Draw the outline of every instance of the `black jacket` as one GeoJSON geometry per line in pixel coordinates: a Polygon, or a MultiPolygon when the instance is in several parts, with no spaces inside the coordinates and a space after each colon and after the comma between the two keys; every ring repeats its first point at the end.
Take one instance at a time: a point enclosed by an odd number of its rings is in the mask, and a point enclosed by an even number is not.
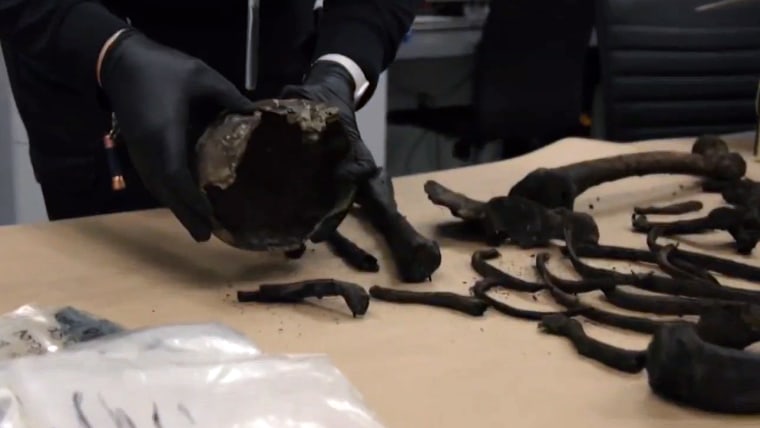
{"type": "MultiPolygon", "coordinates": [[[[85,152],[99,145],[102,132],[108,127],[108,114],[97,104],[95,72],[97,58],[103,43],[129,19],[132,25],[155,40],[202,59],[242,89],[244,81],[244,70],[247,0],[104,0],[100,2],[80,0],[0,0],[0,34],[14,96],[29,135],[33,161],[37,152],[55,156],[66,156],[78,151],[85,152]]],[[[273,97],[286,83],[297,83],[313,60],[326,53],[344,54],[356,61],[372,84],[394,58],[402,38],[412,23],[419,0],[325,0],[317,32],[313,0],[261,0],[259,87],[253,98],[273,97]]]]}
{"type": "MultiPolygon", "coordinates": [[[[91,84],[98,52],[107,38],[124,25],[123,17],[129,17],[134,25],[159,40],[170,44],[177,39],[176,30],[203,32],[209,46],[216,50],[228,50],[239,55],[241,39],[225,40],[217,30],[228,35],[243,33],[247,4],[245,0],[188,1],[182,0],[106,0],[101,2],[80,0],[1,0],[0,5],[0,38],[18,51],[62,68],[78,78],[78,83],[85,85],[91,84]]],[[[314,54],[339,53],[349,56],[360,65],[371,81],[392,61],[402,38],[412,22],[418,0],[326,0],[320,37],[316,41],[314,54]]],[[[314,0],[262,0],[262,45],[292,45],[314,26],[311,17],[314,0]]],[[[277,56],[281,54],[270,49],[268,53],[277,56]]]]}

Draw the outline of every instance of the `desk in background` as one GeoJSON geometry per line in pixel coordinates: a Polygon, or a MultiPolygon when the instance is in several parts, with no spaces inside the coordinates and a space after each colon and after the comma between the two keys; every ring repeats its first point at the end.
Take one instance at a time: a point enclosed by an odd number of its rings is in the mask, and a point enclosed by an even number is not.
{"type": "MultiPolygon", "coordinates": [[[[482,21],[469,21],[462,18],[427,16],[418,16],[409,34],[397,52],[396,62],[385,72],[381,74],[375,94],[365,107],[357,113],[357,121],[364,140],[379,165],[388,166],[388,156],[395,158],[405,158],[411,155],[405,152],[404,140],[419,140],[415,132],[394,132],[390,136],[386,120],[386,113],[391,105],[409,103],[410,99],[398,99],[399,94],[389,88],[399,81],[420,79],[421,74],[425,74],[425,66],[423,62],[461,57],[469,61],[481,36],[482,21]],[[388,140],[398,142],[402,147],[388,148],[388,140]]],[[[446,73],[437,73],[434,81],[446,81],[446,73]]],[[[392,160],[390,173],[399,172],[405,168],[394,167],[392,160]]],[[[415,106],[417,100],[411,99],[415,106]]]]}
{"type": "Polygon", "coordinates": [[[484,20],[471,20],[464,18],[459,18],[428,16],[418,16],[406,40],[400,47],[396,57],[397,61],[446,58],[461,56],[471,56],[475,51],[476,46],[480,39],[484,20]]]}
{"type": "MultiPolygon", "coordinates": [[[[465,104],[469,102],[473,54],[481,37],[482,20],[451,17],[419,16],[406,39],[400,47],[394,63],[384,75],[384,87],[378,97],[385,96],[385,110],[412,109],[419,107],[422,98],[432,106],[465,104]]],[[[373,122],[372,129],[383,128],[384,141],[381,143],[370,134],[375,146],[370,148],[377,157],[379,152],[391,175],[404,175],[414,172],[428,171],[459,166],[464,164],[451,156],[453,141],[447,138],[422,129],[408,126],[388,126],[384,113],[382,117],[375,115],[369,119],[373,122]]]]}

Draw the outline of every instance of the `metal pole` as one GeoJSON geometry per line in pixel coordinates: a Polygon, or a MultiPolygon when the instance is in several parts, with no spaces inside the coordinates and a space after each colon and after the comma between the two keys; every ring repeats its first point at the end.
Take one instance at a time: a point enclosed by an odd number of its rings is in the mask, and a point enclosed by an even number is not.
{"type": "Polygon", "coordinates": [[[246,54],[245,86],[247,90],[251,91],[256,89],[258,76],[259,48],[259,40],[260,18],[259,12],[260,4],[260,0],[248,0],[246,54]]]}

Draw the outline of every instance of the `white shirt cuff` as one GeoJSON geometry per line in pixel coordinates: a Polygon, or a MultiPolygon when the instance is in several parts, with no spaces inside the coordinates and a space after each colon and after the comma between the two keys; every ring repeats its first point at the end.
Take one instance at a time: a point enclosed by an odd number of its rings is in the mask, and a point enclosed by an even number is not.
{"type": "Polygon", "coordinates": [[[369,87],[369,83],[364,73],[358,65],[353,60],[346,56],[341,54],[327,54],[318,58],[315,62],[322,61],[329,61],[337,63],[343,66],[350,74],[355,84],[354,103],[358,102],[369,87]]]}

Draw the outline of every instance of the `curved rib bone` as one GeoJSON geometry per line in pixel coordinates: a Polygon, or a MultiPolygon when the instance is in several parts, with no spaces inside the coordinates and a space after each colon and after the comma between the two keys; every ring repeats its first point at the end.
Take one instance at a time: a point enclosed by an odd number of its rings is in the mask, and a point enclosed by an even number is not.
{"type": "Polygon", "coordinates": [[[722,142],[705,143],[698,140],[693,147],[693,153],[662,151],[628,154],[590,160],[555,168],[539,168],[530,173],[511,188],[509,196],[521,196],[535,201],[549,208],[562,207],[572,210],[577,196],[594,186],[630,177],[657,174],[680,174],[697,176],[719,180],[739,180],[746,172],[746,163],[740,154],[729,153],[727,147],[718,147],[711,144],[726,145],[722,142]],[[709,150],[702,146],[709,146],[709,150]]]}
{"type": "Polygon", "coordinates": [[[369,293],[373,298],[389,302],[404,304],[418,304],[445,308],[461,312],[471,316],[482,316],[485,312],[489,305],[485,302],[475,297],[448,292],[442,292],[440,291],[432,292],[403,290],[381,287],[376,285],[369,288],[369,293]]]}

